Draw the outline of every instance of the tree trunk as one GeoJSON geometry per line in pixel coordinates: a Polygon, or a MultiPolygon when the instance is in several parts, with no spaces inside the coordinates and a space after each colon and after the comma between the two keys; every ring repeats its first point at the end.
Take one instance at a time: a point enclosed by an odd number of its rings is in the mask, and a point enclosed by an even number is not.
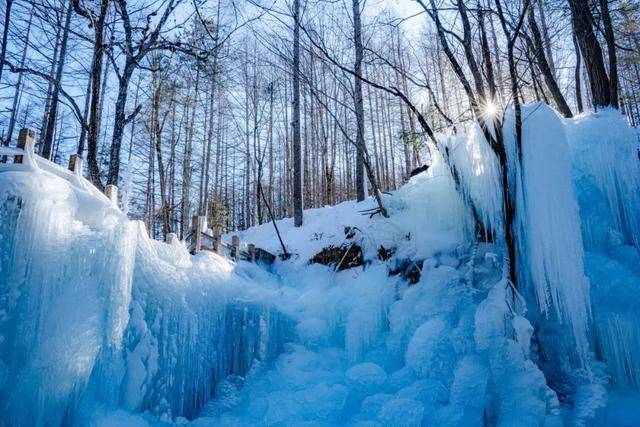
{"type": "Polygon", "coordinates": [[[478,13],[478,17],[481,39],[482,56],[486,74],[489,93],[489,98],[492,103],[496,103],[496,85],[488,40],[485,26],[484,11],[480,3],[477,3],[478,13]]]}
{"type": "MultiPolygon", "coordinates": [[[[5,144],[7,146],[11,142],[12,136],[17,118],[22,91],[21,92],[22,87],[23,73],[19,73],[13,100],[10,119],[5,144]]],[[[26,32],[25,41],[21,58],[20,66],[24,67],[29,44],[30,35],[33,13],[30,13],[26,32]]]]}
{"type": "Polygon", "coordinates": [[[357,150],[356,167],[356,186],[357,200],[362,202],[365,198],[364,165],[364,152],[365,148],[364,129],[364,119],[363,96],[362,83],[361,79],[362,75],[362,70],[363,50],[361,28],[361,14],[359,0],[352,0],[353,10],[355,57],[354,71],[356,75],[354,83],[354,91],[357,133],[356,134],[356,146],[357,150]]]}
{"type": "Polygon", "coordinates": [[[615,108],[619,108],[618,93],[618,81],[617,58],[616,52],[615,39],[612,22],[609,9],[609,0],[599,0],[605,37],[607,45],[609,68],[609,90],[611,106],[615,108]]]}
{"type": "Polygon", "coordinates": [[[585,65],[589,80],[594,107],[611,105],[610,84],[605,68],[601,46],[598,41],[592,25],[593,20],[587,0],[569,0],[573,23],[582,55],[585,61],[585,65]]]}
{"type": "Polygon", "coordinates": [[[107,184],[118,185],[120,165],[120,155],[122,139],[124,134],[124,128],[127,122],[125,112],[128,94],[128,87],[133,71],[134,65],[128,57],[123,72],[119,80],[118,90],[118,94],[115,106],[114,123],[110,153],[108,179],[107,184]]]}
{"type": "MultiPolygon", "coordinates": [[[[548,31],[548,27],[544,7],[544,0],[537,0],[538,6],[538,12],[540,16],[540,19],[542,31],[542,36],[544,40],[544,47],[546,55],[548,59],[549,66],[553,76],[556,77],[556,70],[551,43],[550,37],[548,31]]],[[[533,7],[530,9],[533,10],[533,7]]]]}
{"type": "MultiPolygon", "coordinates": [[[[85,92],[85,100],[84,105],[83,118],[87,121],[89,114],[90,102],[91,96],[92,78],[90,73],[89,76],[85,92]]],[[[79,140],[76,152],[77,155],[82,156],[84,149],[85,144],[87,135],[87,130],[85,126],[82,126],[79,140]]]]}
{"type": "Polygon", "coordinates": [[[0,48],[0,81],[2,76],[7,47],[9,29],[9,25],[11,21],[11,11],[13,3],[13,0],[6,0],[5,17],[2,39],[2,44],[0,48]]]}
{"type": "Polygon", "coordinates": [[[533,8],[529,8],[528,19],[531,32],[533,37],[532,45],[532,50],[538,66],[544,77],[547,86],[560,112],[564,117],[571,118],[573,115],[558,85],[551,68],[545,56],[543,43],[540,31],[535,20],[535,16],[533,8]]]}
{"type": "Polygon", "coordinates": [[[44,158],[51,159],[54,136],[55,125],[57,120],[57,115],[59,96],[59,91],[64,69],[72,12],[72,0],[70,0],[68,6],[64,27],[60,49],[60,54],[55,77],[57,84],[53,86],[50,110],[47,118],[47,122],[44,139],[44,143],[42,151],[42,155],[44,158]]]}
{"type": "Polygon", "coordinates": [[[294,27],[293,50],[293,100],[292,104],[293,114],[292,122],[293,132],[293,196],[294,226],[301,227],[303,220],[302,172],[300,125],[300,0],[294,0],[294,27]]]}
{"type": "Polygon", "coordinates": [[[190,122],[187,123],[187,135],[183,154],[182,183],[181,223],[181,227],[182,237],[184,238],[190,226],[190,196],[191,174],[191,162],[192,146],[194,131],[194,124],[197,108],[198,94],[200,78],[200,66],[199,62],[196,66],[196,78],[195,85],[193,106],[190,118],[190,122]]]}
{"type": "Polygon", "coordinates": [[[574,46],[576,58],[576,63],[574,75],[575,83],[575,94],[578,113],[582,113],[583,111],[582,97],[581,82],[581,55],[576,36],[573,33],[572,38],[574,46]]]}
{"type": "Polygon", "coordinates": [[[90,103],[90,118],[88,124],[89,128],[87,138],[88,152],[87,159],[90,181],[101,190],[103,187],[100,175],[100,171],[97,159],[97,154],[99,134],[100,116],[100,105],[103,56],[104,44],[103,45],[104,30],[109,4],[109,0],[101,0],[98,18],[94,24],[94,48],[91,67],[91,91],[92,95],[90,103]]]}
{"type": "MultiPolygon", "coordinates": [[[[40,142],[45,139],[49,113],[51,105],[52,94],[54,85],[52,81],[49,81],[47,87],[47,92],[45,104],[43,112],[43,118],[41,123],[39,136],[40,142]]],[[[59,51],[61,34],[61,24],[57,22],[59,25],[57,25],[54,46],[54,51],[52,57],[49,75],[53,78],[55,74],[59,51]]],[[[86,118],[86,110],[85,112],[85,120],[86,118]]],[[[83,131],[86,128],[82,127],[83,131]]]]}

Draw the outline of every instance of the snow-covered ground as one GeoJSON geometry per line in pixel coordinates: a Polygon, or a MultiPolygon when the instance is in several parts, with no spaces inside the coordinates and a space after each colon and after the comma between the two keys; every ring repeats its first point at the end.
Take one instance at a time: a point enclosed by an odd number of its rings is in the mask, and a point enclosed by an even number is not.
{"type": "MultiPolygon", "coordinates": [[[[290,218],[277,222],[291,258],[268,269],[243,261],[236,264],[209,253],[190,256],[182,244],[151,241],[141,227],[76,181],[40,170],[23,170],[0,165],[0,416],[7,425],[223,425],[406,425],[469,426],[640,425],[640,259],[637,248],[640,235],[640,189],[636,136],[617,113],[606,111],[569,120],[560,119],[546,106],[525,107],[523,169],[511,168],[520,185],[517,197],[521,287],[517,291],[506,281],[501,243],[475,243],[473,221],[440,158],[434,155],[432,167],[384,199],[391,218],[363,216],[360,211],[373,207],[373,200],[305,211],[304,226],[295,229],[290,218]],[[307,261],[324,247],[344,245],[361,245],[366,265],[338,272],[307,261]],[[416,264],[422,274],[415,286],[391,272],[416,264]],[[380,246],[394,253],[388,261],[378,258],[380,246]],[[345,236],[345,227],[355,227],[354,237],[345,236]]],[[[495,160],[485,148],[475,128],[442,137],[450,149],[469,195],[479,209],[486,228],[501,229],[495,160]]],[[[276,253],[281,250],[271,223],[240,232],[241,240],[276,253]]]]}

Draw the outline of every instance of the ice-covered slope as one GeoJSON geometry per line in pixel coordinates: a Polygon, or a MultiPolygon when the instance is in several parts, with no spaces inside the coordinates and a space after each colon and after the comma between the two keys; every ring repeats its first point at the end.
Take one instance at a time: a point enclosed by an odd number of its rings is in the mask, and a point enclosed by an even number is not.
{"type": "Polygon", "coordinates": [[[95,402],[132,411],[149,411],[159,417],[193,416],[212,395],[215,384],[229,374],[244,374],[256,359],[267,360],[278,354],[289,333],[288,319],[275,306],[275,280],[256,266],[246,264],[239,267],[209,253],[191,257],[180,243],[171,245],[150,240],[141,226],[128,220],[104,198],[97,197],[73,182],[40,170],[5,171],[0,173],[0,417],[6,425],[56,425],[80,420],[77,407],[92,408],[95,402]]]}
{"type": "MultiPolygon", "coordinates": [[[[532,327],[523,316],[523,302],[503,278],[502,260],[495,245],[470,245],[470,220],[445,169],[437,160],[428,172],[414,178],[400,190],[385,198],[391,218],[370,218],[357,212],[368,207],[368,203],[345,203],[337,206],[305,212],[305,224],[296,230],[288,220],[278,222],[288,250],[298,255],[294,260],[275,266],[289,301],[296,309],[292,316],[297,322],[293,341],[273,365],[258,365],[246,378],[229,382],[220,388],[220,399],[214,400],[197,425],[408,425],[464,426],[469,425],[561,425],[559,402],[530,356],[532,327]],[[324,266],[306,265],[309,258],[322,247],[355,241],[364,248],[366,267],[336,272],[324,266]],[[418,284],[410,286],[398,276],[388,275],[400,259],[421,261],[422,275],[418,284]],[[389,261],[381,261],[376,250],[381,246],[398,249],[389,261]],[[358,227],[354,238],[345,238],[344,227],[358,227]]],[[[242,232],[242,238],[275,251],[279,248],[272,225],[267,224],[242,232]]]]}

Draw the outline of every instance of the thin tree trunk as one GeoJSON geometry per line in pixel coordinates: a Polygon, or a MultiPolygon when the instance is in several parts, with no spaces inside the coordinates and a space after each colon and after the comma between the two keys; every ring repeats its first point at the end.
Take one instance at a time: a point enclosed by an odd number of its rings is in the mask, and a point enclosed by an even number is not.
{"type": "MultiPolygon", "coordinates": [[[[100,169],[97,160],[97,154],[99,134],[100,118],[101,85],[104,42],[103,40],[105,23],[109,6],[109,0],[101,0],[98,18],[94,24],[94,48],[91,69],[91,91],[92,95],[90,103],[90,115],[87,139],[88,150],[87,161],[90,179],[94,185],[101,189],[103,187],[100,175],[100,169]]],[[[79,153],[82,154],[82,146],[79,153]]]]}
{"type": "MultiPolygon", "coordinates": [[[[51,104],[53,88],[53,82],[49,80],[47,88],[47,94],[40,129],[39,140],[43,141],[46,135],[46,131],[51,104]]],[[[56,29],[56,34],[53,54],[49,74],[53,79],[56,68],[56,65],[58,61],[58,57],[60,45],[61,31],[61,25],[58,25],[56,29]]],[[[84,125],[81,131],[85,131],[84,125]]],[[[85,120],[86,118],[86,110],[85,112],[85,120]]]]}
{"type": "Polygon", "coordinates": [[[592,25],[593,20],[587,0],[569,0],[570,7],[572,16],[572,20],[582,55],[585,61],[585,67],[588,73],[593,103],[594,107],[611,105],[610,84],[604,64],[603,56],[601,47],[598,41],[592,25]]]}
{"type": "Polygon", "coordinates": [[[181,230],[183,239],[187,233],[190,223],[190,196],[191,174],[191,161],[193,137],[194,133],[195,118],[197,110],[198,95],[200,79],[200,65],[198,61],[196,68],[196,79],[195,84],[193,106],[190,118],[190,122],[187,123],[187,136],[184,149],[182,175],[182,193],[181,216],[181,230]]]}
{"type": "Polygon", "coordinates": [[[57,83],[53,88],[50,110],[48,115],[43,147],[42,152],[42,156],[45,158],[50,159],[52,154],[52,148],[54,137],[54,130],[57,119],[57,115],[59,100],[59,91],[62,80],[67,49],[72,12],[72,0],[70,0],[68,4],[68,9],[66,15],[60,50],[60,54],[55,77],[57,83]]]}
{"type": "Polygon", "coordinates": [[[301,227],[303,220],[302,172],[302,168],[300,128],[300,0],[294,0],[294,8],[293,12],[294,24],[293,57],[293,101],[292,105],[293,113],[292,125],[293,129],[293,196],[294,226],[301,227]]]}
{"type": "MultiPolygon", "coordinates": [[[[85,100],[83,114],[84,120],[88,120],[91,96],[92,78],[90,73],[89,75],[85,92],[85,100]]],[[[76,153],[77,155],[82,156],[84,149],[85,144],[87,135],[87,130],[85,126],[81,126],[81,132],[76,153]]]]}
{"type": "MultiPolygon", "coordinates": [[[[539,12],[542,31],[542,35],[544,40],[544,47],[547,59],[548,59],[549,67],[551,71],[554,78],[557,76],[556,72],[555,61],[553,56],[553,52],[547,24],[546,17],[544,9],[544,0],[537,0],[538,6],[538,12],[539,12]]],[[[533,11],[533,8],[530,9],[533,11]]]]}
{"type": "Polygon", "coordinates": [[[361,28],[361,14],[359,0],[352,0],[354,29],[355,57],[354,71],[356,75],[354,83],[354,91],[357,133],[356,131],[356,147],[357,151],[356,166],[356,186],[357,200],[362,202],[365,198],[364,167],[365,148],[364,129],[364,117],[363,96],[362,83],[361,79],[362,75],[362,70],[363,50],[361,28]]]}
{"type": "Polygon", "coordinates": [[[575,83],[575,94],[578,113],[582,113],[583,111],[582,95],[581,84],[581,55],[580,50],[578,44],[577,37],[573,33],[572,39],[574,46],[576,58],[576,63],[574,75],[575,83]]]}
{"type": "Polygon", "coordinates": [[[6,54],[8,38],[9,29],[9,25],[11,21],[11,11],[13,3],[13,0],[6,0],[5,15],[4,25],[2,39],[2,44],[0,48],[0,80],[1,80],[3,72],[4,63],[6,58],[6,54]]]}
{"type": "Polygon", "coordinates": [[[611,106],[615,108],[619,108],[618,93],[619,82],[618,81],[617,58],[614,32],[609,9],[609,0],[599,0],[602,17],[605,38],[607,45],[609,68],[609,90],[611,106]]]}
{"type": "Polygon", "coordinates": [[[561,114],[565,117],[569,118],[573,116],[573,115],[558,85],[553,72],[545,56],[541,34],[536,22],[533,8],[529,8],[528,19],[531,32],[533,37],[532,43],[532,50],[538,66],[544,77],[547,86],[561,114]]]}
{"type": "MultiPolygon", "coordinates": [[[[14,129],[17,118],[22,91],[22,87],[23,73],[19,73],[12,104],[11,114],[6,138],[5,145],[9,145],[12,139],[14,129]]],[[[25,63],[29,44],[30,35],[33,13],[30,13],[25,37],[25,43],[23,49],[20,63],[20,67],[23,68],[25,63]]]]}

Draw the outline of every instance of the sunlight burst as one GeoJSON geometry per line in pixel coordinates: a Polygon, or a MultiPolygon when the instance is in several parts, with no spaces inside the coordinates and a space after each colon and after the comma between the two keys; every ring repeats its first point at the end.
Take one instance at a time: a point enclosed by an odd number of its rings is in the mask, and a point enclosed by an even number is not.
{"type": "Polygon", "coordinates": [[[489,116],[494,116],[497,112],[497,107],[493,102],[489,101],[485,106],[485,113],[489,116]]]}

